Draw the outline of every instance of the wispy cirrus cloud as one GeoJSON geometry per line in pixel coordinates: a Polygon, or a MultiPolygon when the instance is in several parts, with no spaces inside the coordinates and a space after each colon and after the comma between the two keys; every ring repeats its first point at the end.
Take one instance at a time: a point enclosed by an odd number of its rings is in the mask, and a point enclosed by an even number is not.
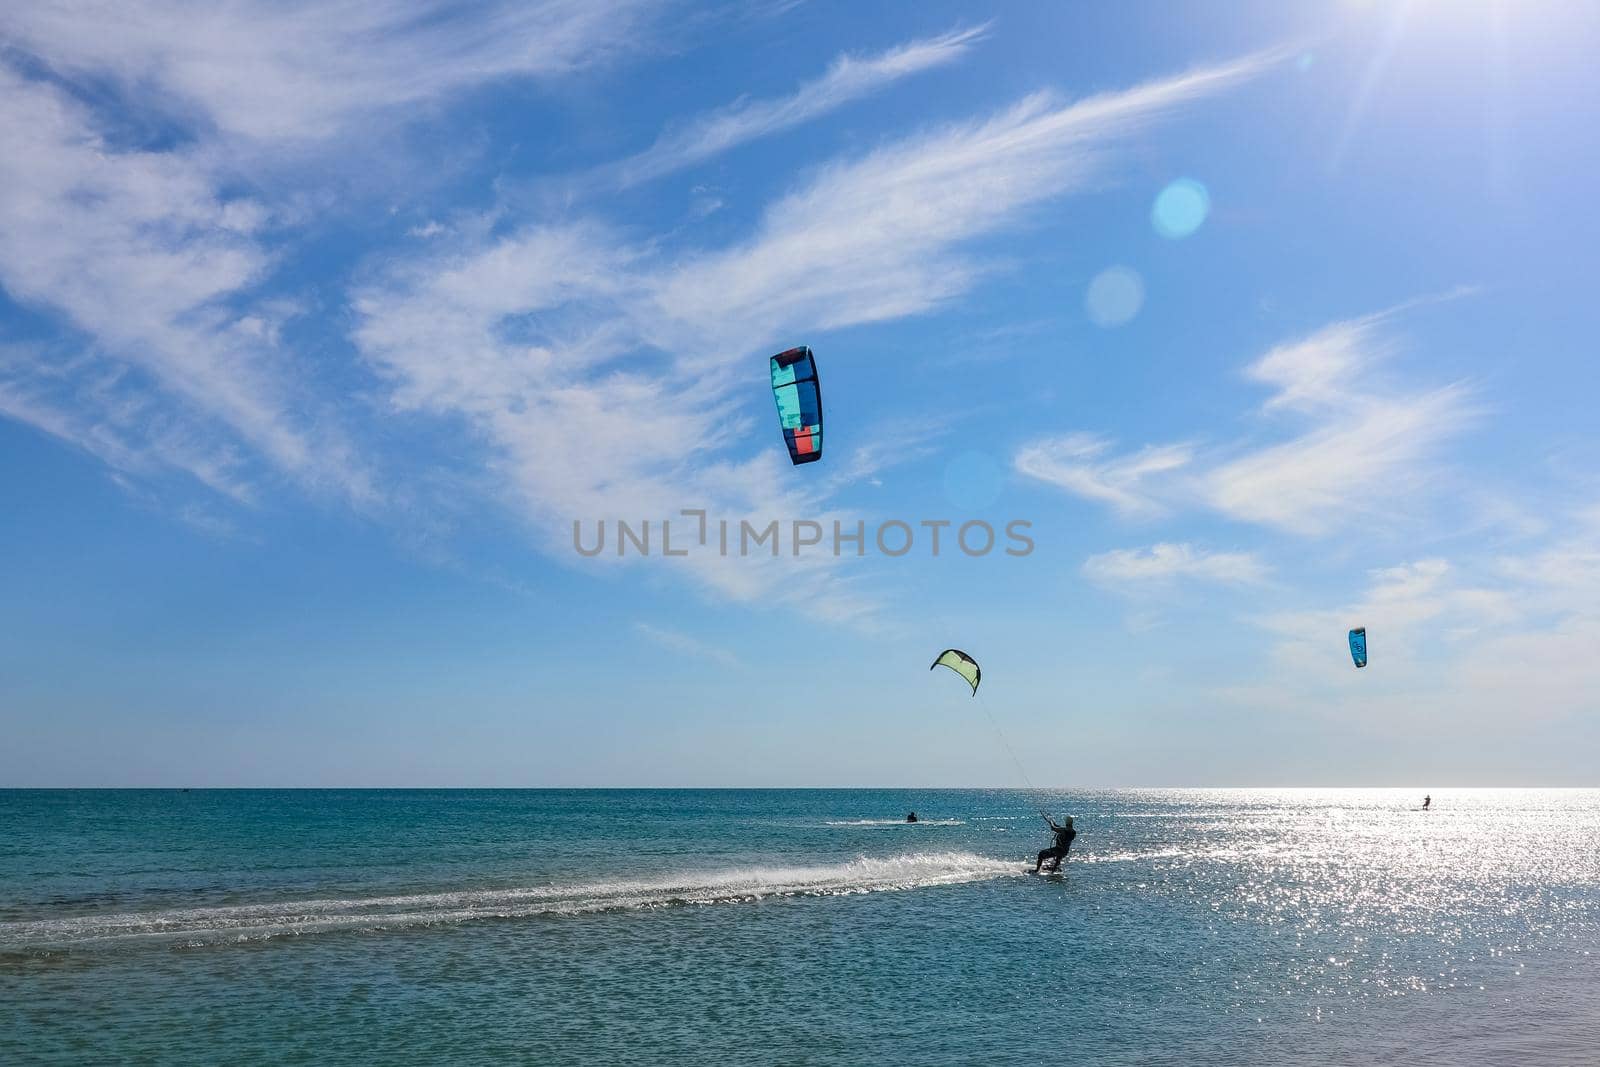
{"type": "Polygon", "coordinates": [[[385,496],[341,406],[317,381],[328,372],[284,342],[281,326],[298,312],[282,302],[258,296],[306,233],[308,190],[283,173],[276,199],[234,162],[288,145],[309,153],[359,123],[404,122],[459,91],[506,77],[566,78],[635,48],[653,5],[628,1],[496,3],[466,9],[454,3],[323,5],[242,1],[218,7],[165,0],[129,5],[53,0],[0,8],[0,286],[15,303],[60,320],[70,341],[26,350],[13,345],[0,369],[0,402],[6,415],[82,448],[129,477],[179,469],[237,500],[255,499],[261,480],[283,477],[367,507],[385,496]]]}
{"type": "Polygon", "coordinates": [[[1418,492],[1428,478],[1427,463],[1444,441],[1462,432],[1476,416],[1470,392],[1462,384],[1409,393],[1392,389],[1375,371],[1394,351],[1395,343],[1385,330],[1396,312],[1389,311],[1324,328],[1298,342],[1273,349],[1247,370],[1247,376],[1277,390],[1263,406],[1266,413],[1288,412],[1310,420],[1311,427],[1296,439],[1248,453],[1223,464],[1207,476],[1200,492],[1210,506],[1229,516],[1307,534],[1320,534],[1388,502],[1418,492]]]}
{"type": "MultiPolygon", "coordinates": [[[[481,234],[430,247],[374,276],[357,296],[355,342],[403,408],[464,419],[487,449],[507,495],[543,534],[544,545],[570,556],[570,521],[670,514],[683,507],[705,507],[734,519],[806,516],[828,521],[827,498],[812,482],[790,477],[768,442],[740,459],[753,425],[740,416],[739,376],[728,369],[786,346],[794,334],[913,316],[968,290],[990,266],[964,243],[1018,222],[1029,206],[1101,181],[1115,146],[1159,116],[1261,73],[1273,59],[1257,56],[1073,103],[1040,94],[987,118],[947,125],[823,167],[767,208],[751,234],[728,245],[669,254],[592,220],[524,227],[510,234],[481,234]]],[[[724,597],[804,599],[813,608],[859,617],[871,607],[833,559],[686,562],[684,572],[724,597]]]]}
{"type": "Polygon", "coordinates": [[[806,123],[914,74],[954,62],[982,37],[987,27],[974,27],[907,43],[872,56],[839,56],[823,76],[804,84],[789,96],[743,100],[665,131],[647,150],[601,169],[598,176],[617,187],[632,186],[696,164],[742,144],[806,123]]]}
{"type": "Polygon", "coordinates": [[[449,0],[320,4],[299,0],[247,0],[218,6],[178,0],[148,0],[135,4],[107,4],[92,0],[49,0],[36,4],[7,5],[0,15],[0,34],[63,74],[111,78],[128,90],[157,88],[169,109],[227,135],[259,141],[297,141],[331,137],[353,121],[381,114],[394,115],[502,77],[564,77],[638,47],[645,20],[667,5],[640,0],[495,0],[466,7],[449,0]]]}
{"type": "Polygon", "coordinates": [[[1180,508],[1204,508],[1228,517],[1305,535],[1323,535],[1426,489],[1442,443],[1466,430],[1479,415],[1471,391],[1461,382],[1419,391],[1396,387],[1380,370],[1397,346],[1387,329],[1397,309],[1328,326],[1300,340],[1273,349],[1246,368],[1246,376],[1274,389],[1261,406],[1262,417],[1297,419],[1301,425],[1296,435],[1275,444],[1257,445],[1247,440],[1202,447],[1192,444],[1149,445],[1129,455],[1112,455],[1106,440],[1079,432],[1033,442],[1018,450],[1013,465],[1021,473],[1087,499],[1107,504],[1127,517],[1152,517],[1180,508]],[[1212,463],[1206,470],[1195,470],[1202,455],[1212,463]]]}
{"type": "Polygon", "coordinates": [[[1018,472],[1077,495],[1106,504],[1125,516],[1152,516],[1165,512],[1165,506],[1150,488],[1152,483],[1159,484],[1163,476],[1187,467],[1193,457],[1192,447],[1182,444],[1150,446],[1128,456],[1109,456],[1113,442],[1090,433],[1077,433],[1037,441],[1021,448],[1013,459],[1018,472]]]}
{"type": "Polygon", "coordinates": [[[1115,148],[1162,116],[1265,71],[1276,56],[1259,55],[1071,103],[1042,92],[986,119],[949,125],[890,144],[868,154],[823,165],[806,183],[768,207],[752,237],[726,248],[689,255],[653,283],[660,313],[701,323],[718,349],[745,344],[753,328],[770,336],[787,324],[823,329],[894,319],[927,311],[970,289],[993,265],[966,251],[964,243],[1012,225],[1034,204],[1085,189],[1105,176],[1115,148]]]}
{"type": "Polygon", "coordinates": [[[117,151],[101,137],[88,110],[54,86],[26,79],[0,63],[0,281],[13,300],[61,315],[89,342],[63,355],[58,346],[13,351],[3,370],[10,413],[105,456],[118,452],[129,470],[140,423],[151,427],[153,449],[173,462],[172,439],[185,438],[183,466],[210,484],[223,468],[234,467],[239,443],[282,470],[312,482],[331,482],[357,499],[371,496],[371,485],[342,436],[296,414],[317,404],[296,394],[285,378],[270,305],[240,308],[234,299],[260,281],[272,263],[259,238],[266,212],[254,200],[223,195],[206,164],[189,152],[117,151]]]}
{"type": "Polygon", "coordinates": [[[1188,543],[1159,543],[1144,549],[1119,549],[1091,556],[1083,566],[1084,575],[1101,584],[1135,586],[1189,579],[1226,584],[1252,584],[1262,582],[1268,574],[1268,567],[1253,553],[1208,551],[1188,543]]]}
{"type": "Polygon", "coordinates": [[[1387,509],[1391,502],[1425,488],[1429,474],[1427,463],[1440,443],[1460,432],[1473,418],[1468,391],[1457,385],[1398,400],[1375,401],[1350,410],[1292,441],[1243,456],[1225,464],[1204,478],[1201,486],[1206,503],[1227,516],[1309,535],[1320,535],[1387,509]]]}
{"type": "Polygon", "coordinates": [[[729,650],[676,630],[636,620],[634,624],[635,631],[653,643],[669,651],[731,668],[742,666],[742,662],[729,650]]]}
{"type": "Polygon", "coordinates": [[[238,450],[206,435],[198,435],[182,421],[168,418],[139,391],[123,391],[114,367],[88,373],[66,365],[44,362],[36,349],[0,348],[0,415],[22,423],[94,457],[113,471],[131,477],[154,479],[174,471],[184,473],[206,488],[244,504],[254,503],[257,495],[238,450]],[[70,388],[58,384],[70,374],[70,388]]]}

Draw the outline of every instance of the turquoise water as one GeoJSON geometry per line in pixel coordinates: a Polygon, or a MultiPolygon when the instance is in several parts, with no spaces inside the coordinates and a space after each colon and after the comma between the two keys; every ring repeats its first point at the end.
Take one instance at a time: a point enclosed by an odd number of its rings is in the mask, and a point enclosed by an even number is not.
{"type": "Polygon", "coordinates": [[[1142,790],[1050,794],[1050,809],[1075,814],[1080,833],[1064,877],[1024,875],[1024,859],[1049,842],[1028,795],[1003,791],[0,791],[0,1063],[127,1062],[925,1064],[1016,1063],[1061,1052],[1074,1064],[1594,1064],[1600,1044],[1600,791],[1435,791],[1435,811],[1418,812],[1416,791],[1142,790]],[[925,822],[897,822],[913,806],[925,822]]]}

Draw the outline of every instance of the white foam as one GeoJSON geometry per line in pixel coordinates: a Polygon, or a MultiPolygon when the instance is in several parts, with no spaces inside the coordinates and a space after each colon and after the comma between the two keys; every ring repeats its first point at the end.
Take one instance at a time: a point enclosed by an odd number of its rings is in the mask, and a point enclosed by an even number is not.
{"type": "Polygon", "coordinates": [[[54,950],[96,944],[154,940],[202,945],[349,930],[389,929],[547,915],[570,915],[617,910],[731,903],[777,897],[846,895],[956,884],[1017,874],[1016,865],[965,852],[938,852],[856,860],[836,865],[736,868],[717,871],[688,871],[646,879],[344,899],[317,899],[0,923],[0,951],[54,950]]]}
{"type": "Polygon", "coordinates": [[[904,819],[830,819],[823,825],[967,825],[959,819],[918,819],[914,822],[908,822],[904,819]]]}

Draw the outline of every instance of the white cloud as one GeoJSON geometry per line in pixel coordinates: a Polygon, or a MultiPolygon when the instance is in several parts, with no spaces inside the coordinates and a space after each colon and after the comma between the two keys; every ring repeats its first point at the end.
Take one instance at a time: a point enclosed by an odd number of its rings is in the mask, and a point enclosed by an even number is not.
{"type": "Polygon", "coordinates": [[[1091,580],[1108,584],[1127,584],[1161,582],[1184,578],[1229,584],[1249,584],[1264,581],[1268,569],[1253,553],[1209,552],[1187,543],[1158,543],[1146,549],[1120,549],[1092,556],[1084,563],[1083,571],[1091,580]]]}
{"type": "Polygon", "coordinates": [[[1381,632],[1392,656],[1422,624],[1430,624],[1450,613],[1458,611],[1487,590],[1469,590],[1463,602],[1447,560],[1431,558],[1368,572],[1368,590],[1364,598],[1340,608],[1277,613],[1260,619],[1260,626],[1279,636],[1283,643],[1279,652],[1296,648],[1305,650],[1326,648],[1329,633],[1340,638],[1350,627],[1367,626],[1374,641],[1381,632]]]}
{"type": "Polygon", "coordinates": [[[150,448],[200,477],[199,466],[233,467],[233,440],[245,441],[279,468],[310,482],[333,484],[356,499],[371,497],[371,486],[340,435],[296,413],[318,407],[291,389],[271,320],[283,311],[267,305],[240,312],[233,301],[262,278],[271,262],[257,238],[263,211],[251,201],[223,197],[215,191],[215,178],[196,157],[180,152],[115,151],[97,132],[89,114],[57,88],[24,79],[0,63],[0,282],[16,301],[58,312],[94,341],[85,351],[63,360],[42,349],[3,366],[9,414],[88,447],[103,458],[118,452],[122,470],[136,469],[141,425],[150,427],[150,448]],[[172,440],[182,437],[187,459],[176,460],[172,440]]]}
{"type": "Polygon", "coordinates": [[[1216,468],[1198,486],[1207,504],[1230,517],[1314,536],[1390,508],[1394,501],[1425,489],[1430,473],[1427,463],[1440,442],[1460,432],[1473,416],[1465,389],[1455,386],[1389,401],[1373,397],[1340,410],[1314,429],[1289,442],[1255,451],[1216,468]]]}
{"type": "Polygon", "coordinates": [[[1600,618],[1600,517],[1586,514],[1578,518],[1579,533],[1554,543],[1540,551],[1520,556],[1502,557],[1496,561],[1495,570],[1505,581],[1521,586],[1524,592],[1520,603],[1527,612],[1535,614],[1551,614],[1565,611],[1600,618]]]}
{"type": "Polygon", "coordinates": [[[1275,388],[1262,406],[1263,416],[1289,415],[1304,424],[1288,441],[1258,447],[1246,441],[1210,447],[1206,457],[1214,461],[1203,471],[1195,471],[1198,447],[1187,444],[1150,445],[1128,456],[1110,456],[1104,440],[1081,432],[1036,442],[1019,449],[1014,465],[1022,473],[1132,516],[1149,516],[1182,506],[1207,508],[1228,517],[1315,536],[1390,510],[1398,499],[1419,500],[1437,472],[1433,464],[1442,443],[1463,431],[1477,415],[1470,392],[1460,383],[1423,391],[1408,391],[1389,382],[1380,371],[1395,346],[1382,329],[1391,312],[1352,321],[1333,324],[1297,342],[1275,348],[1247,368],[1246,376],[1275,388]]]}
{"type": "Polygon", "coordinates": [[[1122,514],[1130,516],[1148,516],[1161,513],[1165,509],[1146,490],[1146,483],[1186,467],[1192,459],[1192,449],[1186,445],[1149,446],[1128,457],[1106,458],[1111,442],[1091,434],[1077,433],[1037,441],[1020,449],[1013,460],[1018,472],[1080,496],[1107,504],[1122,514]]]}
{"type": "Polygon", "coordinates": [[[238,502],[254,503],[256,493],[241,469],[245,466],[236,450],[207,436],[197,436],[180,421],[165,417],[137,392],[121,392],[114,371],[62,396],[51,396],[48,373],[42,374],[7,351],[0,353],[0,413],[79,449],[121,474],[150,478],[171,470],[185,473],[203,485],[238,502]]]}
{"type": "Polygon", "coordinates": [[[969,289],[989,265],[961,252],[962,243],[1016,223],[1023,208],[1085,188],[1103,177],[1110,148],[1165,113],[1259,73],[1269,59],[1252,58],[1067,104],[1040,93],[987,120],[958,124],[895,143],[860,158],[823,166],[806,184],[768,208],[754,237],[742,244],[690,258],[657,279],[654,288],[659,315],[700,323],[700,344],[721,353],[748,345],[752,330],[772,339],[791,328],[824,329],[891,319],[924,312],[969,289]]]}
{"type": "Polygon", "coordinates": [[[1522,556],[1462,562],[1428,558],[1369,572],[1362,596],[1337,607],[1271,614],[1256,621],[1269,637],[1258,684],[1231,693],[1298,713],[1314,711],[1348,721],[1376,722],[1401,733],[1409,728],[1471,730],[1533,718],[1551,720],[1600,712],[1600,658],[1593,654],[1600,645],[1600,530],[1581,525],[1575,534],[1522,556]],[[1364,625],[1371,655],[1368,668],[1357,671],[1351,666],[1344,640],[1347,629],[1364,625]]]}
{"type": "Polygon", "coordinates": [[[1393,354],[1395,345],[1377,330],[1385,315],[1332,324],[1307,337],[1272,349],[1246,370],[1246,376],[1278,390],[1264,405],[1267,411],[1282,409],[1316,412],[1356,404],[1363,393],[1360,375],[1379,360],[1393,354]]]}
{"type": "Polygon", "coordinates": [[[1277,388],[1263,409],[1301,414],[1312,421],[1312,427],[1292,441],[1251,452],[1215,469],[1200,488],[1209,505],[1227,516],[1317,535],[1423,490],[1430,473],[1427,463],[1443,441],[1461,432],[1475,416],[1468,391],[1459,384],[1412,394],[1391,388],[1378,373],[1378,365],[1394,353],[1395,345],[1381,330],[1393,312],[1331,325],[1296,343],[1275,348],[1247,369],[1247,376],[1277,388]]]}
{"type": "Polygon", "coordinates": [[[130,91],[159,90],[177,111],[202,116],[223,134],[259,141],[292,141],[330,137],[356,120],[382,114],[401,117],[443,97],[502,77],[560,77],[638,46],[648,5],[640,0],[491,0],[465,8],[448,0],[372,1],[331,5],[300,0],[243,0],[223,5],[177,0],[107,3],[102,0],[47,0],[0,7],[0,31],[13,45],[33,52],[57,70],[70,75],[110,76],[130,91]]]}
{"type": "Polygon", "coordinates": [[[695,164],[744,143],[805,123],[913,74],[956,61],[984,34],[983,26],[907,43],[870,57],[840,56],[821,78],[805,84],[788,97],[744,100],[667,131],[647,150],[602,170],[617,186],[631,186],[695,164]]]}
{"type": "MultiPolygon", "coordinates": [[[[33,79],[0,60],[0,284],[19,303],[62,317],[75,332],[79,351],[41,350],[21,359],[15,349],[0,367],[0,404],[6,414],[87,450],[120,472],[143,477],[171,467],[238,499],[250,498],[262,476],[279,473],[366,506],[382,499],[368,460],[359,454],[333,398],[314,394],[317,369],[284,347],[277,326],[294,312],[251,297],[280,264],[274,248],[286,225],[308,221],[234,190],[256,186],[258,167],[241,176],[226,160],[250,158],[283,168],[283,147],[309,146],[384,117],[407,122],[450,94],[503,77],[565,77],[637,46],[646,4],[625,0],[488,3],[468,9],[446,2],[344,4],[238,2],[220,6],[168,0],[119,5],[86,0],[50,0],[0,7],[0,39],[51,76],[33,79]],[[128,131],[170,129],[172,147],[140,147],[128,131]],[[96,91],[75,96],[62,84],[96,91]]],[[[318,194],[295,189],[299,216],[318,194]]]]}
{"type": "Polygon", "coordinates": [[[1459,709],[1473,711],[1476,718],[1505,720],[1508,715],[1521,719],[1551,720],[1600,712],[1600,659],[1594,652],[1600,645],[1600,618],[1572,615],[1546,629],[1495,635],[1491,650],[1463,657],[1454,680],[1459,709]]]}

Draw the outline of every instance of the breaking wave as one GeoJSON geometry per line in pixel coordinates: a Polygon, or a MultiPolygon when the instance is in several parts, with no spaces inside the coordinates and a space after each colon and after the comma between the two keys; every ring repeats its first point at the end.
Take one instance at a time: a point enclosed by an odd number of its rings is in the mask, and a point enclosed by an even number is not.
{"type": "Polygon", "coordinates": [[[478,921],[743,902],[782,897],[836,896],[957,884],[1020,874],[1018,865],[966,852],[935,852],[816,866],[765,866],[675,873],[647,879],[598,881],[573,884],[342,899],[316,899],[86,916],[0,923],[0,953],[48,952],[88,946],[151,942],[193,947],[343,931],[403,929],[478,921]]]}

